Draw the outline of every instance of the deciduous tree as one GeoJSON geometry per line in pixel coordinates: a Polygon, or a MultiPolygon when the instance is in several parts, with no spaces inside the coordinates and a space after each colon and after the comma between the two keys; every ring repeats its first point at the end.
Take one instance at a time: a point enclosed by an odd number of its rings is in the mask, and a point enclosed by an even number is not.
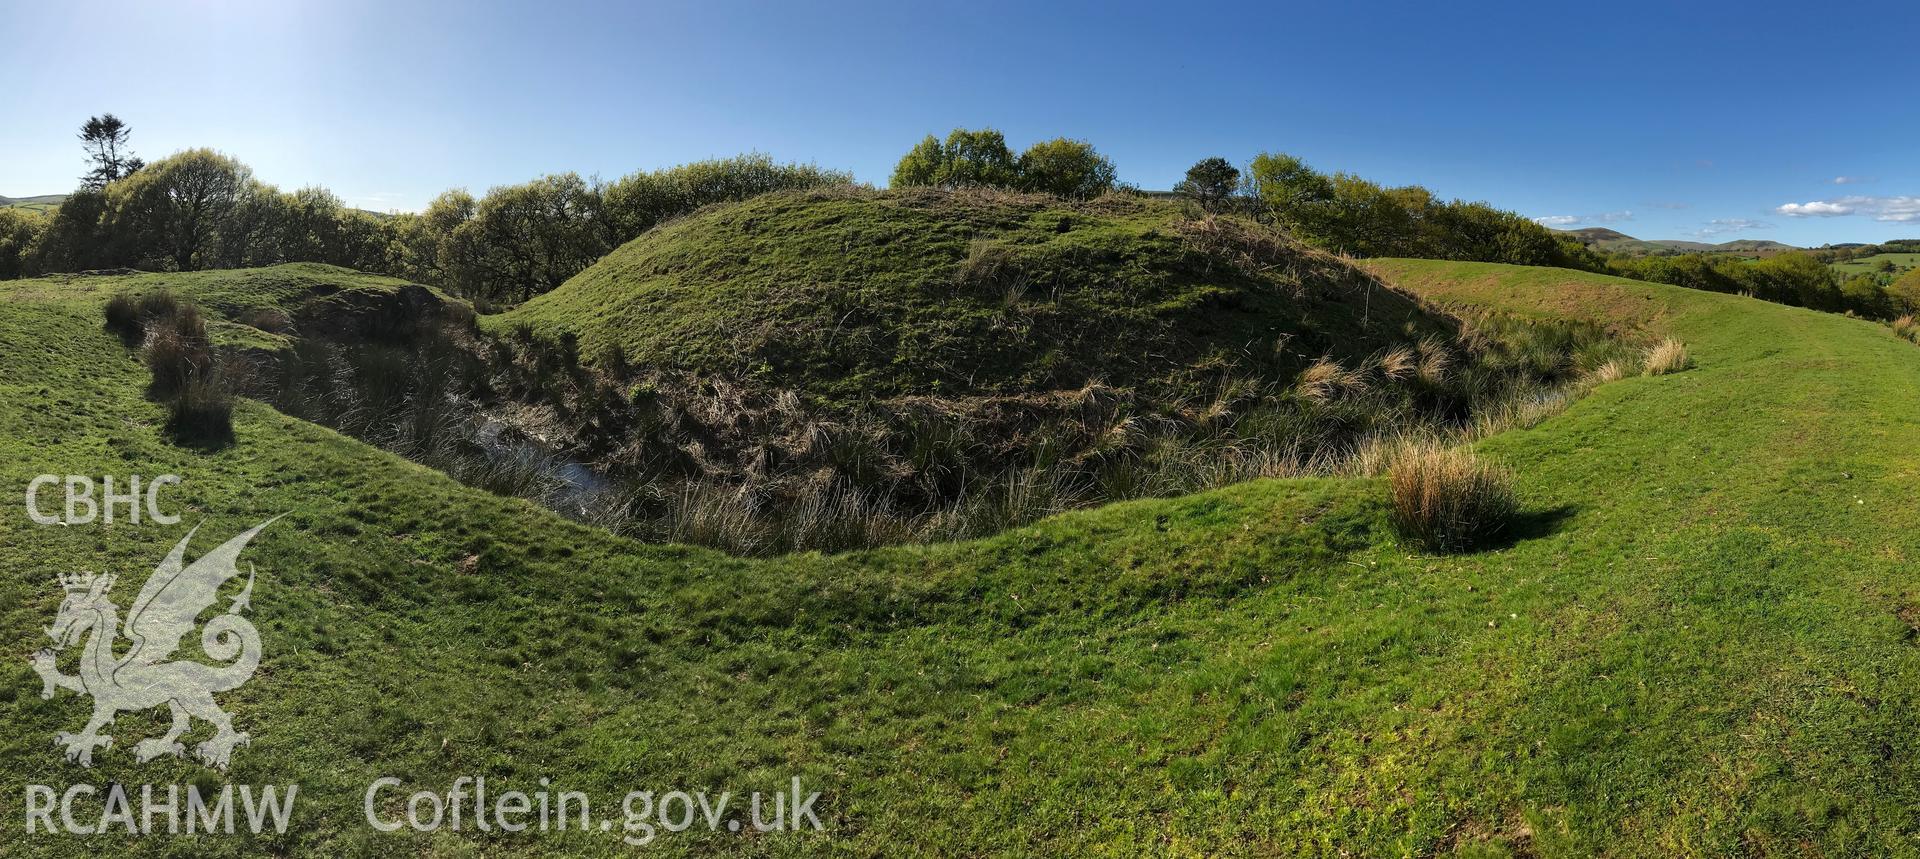
{"type": "Polygon", "coordinates": [[[1183,180],[1175,186],[1175,190],[1192,199],[1207,212],[1221,211],[1239,188],[1241,175],[1239,170],[1230,164],[1224,157],[1209,157],[1198,162],[1187,171],[1183,180]]]}
{"type": "Polygon", "coordinates": [[[1015,165],[1018,187],[1027,192],[1052,194],[1068,199],[1089,199],[1113,189],[1117,173],[1112,162],[1097,152],[1092,145],[1084,141],[1057,138],[1035,144],[1020,155],[1015,165]]]}

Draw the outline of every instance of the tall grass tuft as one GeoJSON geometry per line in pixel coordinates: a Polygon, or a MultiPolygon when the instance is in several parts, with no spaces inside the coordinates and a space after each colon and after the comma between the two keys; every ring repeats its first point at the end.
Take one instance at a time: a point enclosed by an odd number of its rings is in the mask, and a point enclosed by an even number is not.
{"type": "Polygon", "coordinates": [[[1890,324],[1895,334],[1900,337],[1914,343],[1920,344],[1920,323],[1913,314],[1906,314],[1894,320],[1890,324]]]}
{"type": "Polygon", "coordinates": [[[1651,347],[1647,352],[1643,373],[1648,376],[1657,376],[1683,371],[1692,365],[1684,344],[1677,340],[1665,339],[1651,347]]]}
{"type": "Polygon", "coordinates": [[[193,375],[166,401],[167,415],[165,430],[175,441],[192,446],[215,447],[230,443],[233,439],[232,415],[234,399],[220,370],[216,368],[203,375],[193,375]]]}
{"type": "Polygon", "coordinates": [[[1510,526],[1518,508],[1509,471],[1481,460],[1469,450],[1459,447],[1449,448],[1431,444],[1402,452],[1389,470],[1393,523],[1402,534],[1435,552],[1467,551],[1501,534],[1510,526]]]}
{"type": "MultiPolygon", "coordinates": [[[[216,448],[233,440],[232,415],[234,400],[227,369],[216,355],[206,331],[205,321],[197,305],[178,302],[169,292],[157,291],[136,299],[127,295],[114,296],[105,307],[106,327],[130,344],[144,341],[143,357],[152,377],[147,393],[165,405],[167,415],[164,431],[179,444],[216,448]]],[[[235,365],[244,376],[246,367],[235,365]]]]}
{"type": "Polygon", "coordinates": [[[1620,380],[1630,374],[1630,368],[1620,360],[1609,360],[1595,368],[1587,378],[1588,383],[1594,385],[1604,384],[1620,380]]]}
{"type": "Polygon", "coordinates": [[[145,361],[153,377],[149,390],[154,397],[167,398],[181,392],[195,379],[206,380],[213,376],[215,359],[211,342],[206,332],[204,320],[196,306],[189,304],[177,308],[170,316],[151,322],[146,338],[145,361]]]}
{"type": "Polygon", "coordinates": [[[169,290],[159,289],[137,296],[127,293],[118,294],[109,299],[104,310],[105,328],[116,335],[126,347],[140,346],[147,334],[147,327],[157,320],[171,319],[179,310],[180,304],[169,290]]]}

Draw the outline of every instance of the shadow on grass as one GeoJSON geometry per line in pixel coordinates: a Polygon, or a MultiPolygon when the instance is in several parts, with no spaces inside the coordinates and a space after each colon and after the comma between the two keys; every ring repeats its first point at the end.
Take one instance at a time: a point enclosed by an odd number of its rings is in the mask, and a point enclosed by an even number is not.
{"type": "Polygon", "coordinates": [[[1573,505],[1560,505],[1555,507],[1539,510],[1524,510],[1515,514],[1510,524],[1497,535],[1474,547],[1475,552],[1510,548],[1524,541],[1550,536],[1558,530],[1561,524],[1578,511],[1573,505]]]}
{"type": "Polygon", "coordinates": [[[237,440],[230,426],[222,428],[187,428],[168,425],[162,429],[162,436],[171,444],[201,453],[215,452],[232,446],[237,440]]]}

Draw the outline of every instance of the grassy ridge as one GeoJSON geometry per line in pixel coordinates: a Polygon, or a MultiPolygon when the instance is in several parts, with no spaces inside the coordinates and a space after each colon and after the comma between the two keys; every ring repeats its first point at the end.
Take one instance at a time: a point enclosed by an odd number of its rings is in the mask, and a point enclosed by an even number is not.
{"type": "MultiPolygon", "coordinates": [[[[1919,439],[1920,354],[1878,325],[1727,296],[1561,271],[1415,261],[1378,261],[1374,270],[1431,299],[1644,326],[1688,341],[1697,370],[1611,383],[1539,428],[1494,437],[1482,449],[1517,469],[1529,519],[1510,548],[1438,559],[1396,545],[1376,481],[1265,481],[1185,498],[1108,506],[967,544],[744,562],[708,552],[631,544],[480,492],[253,404],[240,409],[237,446],[202,456],[157,441],[158,408],[139,399],[142,371],[98,325],[102,295],[43,280],[0,286],[0,487],[43,473],[183,473],[181,527],[37,528],[16,508],[0,522],[0,637],[22,656],[43,644],[57,572],[110,568],[136,579],[198,518],[219,535],[292,511],[257,540],[255,616],[267,642],[261,677],[221,699],[257,740],[235,756],[235,782],[300,782],[303,801],[293,832],[259,843],[201,840],[196,852],[630,852],[607,836],[408,839],[364,830],[358,792],[377,774],[433,790],[464,773],[525,785],[543,775],[600,799],[637,787],[774,788],[795,774],[826,791],[827,837],[672,836],[649,852],[1110,854],[1859,852],[1910,852],[1920,801],[1920,665],[1910,559],[1920,551],[1910,494],[1919,439]]],[[[10,782],[167,782],[197,777],[186,763],[133,764],[122,743],[91,773],[64,764],[47,740],[85,715],[71,695],[43,703],[22,659],[1,684],[0,770],[10,782]]],[[[128,841],[19,840],[20,852],[79,853],[128,841]]],[[[126,742],[159,732],[151,714],[115,725],[126,742]]]]}

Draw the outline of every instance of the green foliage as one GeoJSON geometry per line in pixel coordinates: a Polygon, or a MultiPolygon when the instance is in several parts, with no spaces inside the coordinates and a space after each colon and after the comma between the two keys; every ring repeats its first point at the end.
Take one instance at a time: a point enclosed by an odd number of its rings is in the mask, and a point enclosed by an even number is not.
{"type": "Polygon", "coordinates": [[[307,187],[288,194],[255,180],[249,167],[227,156],[204,149],[181,152],[97,190],[83,189],[68,197],[49,221],[35,221],[27,210],[0,209],[0,278],[104,268],[190,271],[312,261],[404,276],[487,302],[517,302],[556,286],[610,250],[664,221],[709,205],[778,190],[851,183],[851,175],[802,164],[779,164],[759,153],[633,174],[603,186],[567,172],[493,190],[479,200],[461,189],[444,193],[422,213],[382,216],[349,207],[325,188],[307,187]]]}
{"type": "Polygon", "coordinates": [[[1880,288],[1877,278],[1854,277],[1843,282],[1836,270],[1807,253],[1789,252],[1758,260],[1745,260],[1719,254],[1688,254],[1676,256],[1648,257],[1613,256],[1607,263],[1609,270],[1622,276],[1716,292],[1744,294],[1767,301],[1834,312],[1849,312],[1875,319],[1886,319],[1908,311],[1895,290],[1880,288]]]}
{"type": "Polygon", "coordinates": [[[1340,253],[1362,257],[1407,257],[1587,268],[1599,268],[1599,257],[1534,222],[1483,203],[1437,200],[1429,190],[1418,186],[1387,188],[1350,174],[1323,175],[1291,155],[1266,153],[1252,160],[1247,186],[1263,216],[1283,226],[1307,243],[1340,253]]]}
{"type": "Polygon", "coordinates": [[[109,242],[102,225],[107,199],[104,192],[81,190],[68,196],[53,214],[21,276],[50,272],[69,272],[104,267],[106,251],[109,242]]]}
{"type": "Polygon", "coordinates": [[[752,153],[732,158],[696,162],[651,172],[639,172],[607,184],[602,190],[613,246],[622,245],[665,221],[716,203],[742,200],[774,191],[852,184],[850,173],[820,168],[811,164],[779,164],[766,154],[752,153]]]}
{"type": "Polygon", "coordinates": [[[1114,165],[1085,141],[1058,138],[1036,143],[1020,155],[1015,165],[1019,190],[1033,193],[1045,193],[1071,200],[1084,200],[1099,196],[1113,188],[1116,176],[1114,165]]]}
{"type": "Polygon", "coordinates": [[[988,128],[979,130],[954,129],[947,137],[942,149],[943,159],[934,184],[942,187],[953,188],[979,187],[1004,188],[1014,187],[1017,182],[1017,167],[1003,136],[999,131],[988,128]]]}
{"type": "Polygon", "coordinates": [[[572,173],[549,176],[529,183],[492,189],[478,201],[462,190],[442,194],[421,215],[396,217],[391,228],[396,259],[389,271],[448,288],[463,296],[489,302],[517,303],[555,287],[612,249],[669,220],[711,204],[744,199],[776,190],[850,184],[851,175],[803,164],[780,164],[763,154],[754,153],[733,158],[698,162],[652,172],[638,172],[604,185],[591,184],[572,173]]]}
{"type": "Polygon", "coordinates": [[[990,188],[1052,194],[1068,200],[1088,200],[1115,188],[1116,172],[1112,163],[1085,141],[1059,138],[1034,144],[1016,159],[1011,153],[1001,132],[990,128],[981,130],[953,129],[943,143],[930,134],[903,156],[893,172],[890,187],[990,188]]]}
{"type": "Polygon", "coordinates": [[[1240,189],[1240,171],[1223,158],[1211,157],[1200,161],[1188,169],[1183,180],[1175,186],[1174,190],[1194,200],[1205,212],[1220,212],[1240,189]]]}
{"type": "Polygon", "coordinates": [[[945,150],[935,136],[929,134],[904,155],[891,175],[890,186],[896,188],[937,186],[940,182],[946,158],[945,150]]]}
{"type": "Polygon", "coordinates": [[[244,250],[256,228],[254,200],[264,191],[248,167],[232,158],[209,149],[193,149],[172,155],[121,181],[108,186],[103,230],[111,237],[107,256],[119,263],[143,266],[158,264],[184,271],[213,266],[223,254],[227,259],[244,258],[244,250]]]}
{"type": "Polygon", "coordinates": [[[529,183],[493,188],[475,207],[473,217],[456,227],[451,241],[468,252],[460,255],[468,276],[458,287],[462,294],[486,300],[517,302],[554,288],[604,254],[609,245],[609,227],[600,194],[574,173],[547,176],[529,183]]]}
{"type": "Polygon", "coordinates": [[[1893,310],[1895,315],[1920,314],[1920,267],[1909,271],[1886,288],[1887,299],[1893,310]]]}
{"type": "Polygon", "coordinates": [[[32,272],[35,268],[34,257],[38,250],[43,236],[49,228],[50,219],[40,213],[22,209],[0,208],[0,280],[16,278],[32,272]]]}
{"type": "Polygon", "coordinates": [[[1249,192],[1266,214],[1277,222],[1297,233],[1312,233],[1312,226],[1321,219],[1320,210],[1334,199],[1334,186],[1329,178],[1315,171],[1299,158],[1281,153],[1260,153],[1251,162],[1247,180],[1249,192]]]}

